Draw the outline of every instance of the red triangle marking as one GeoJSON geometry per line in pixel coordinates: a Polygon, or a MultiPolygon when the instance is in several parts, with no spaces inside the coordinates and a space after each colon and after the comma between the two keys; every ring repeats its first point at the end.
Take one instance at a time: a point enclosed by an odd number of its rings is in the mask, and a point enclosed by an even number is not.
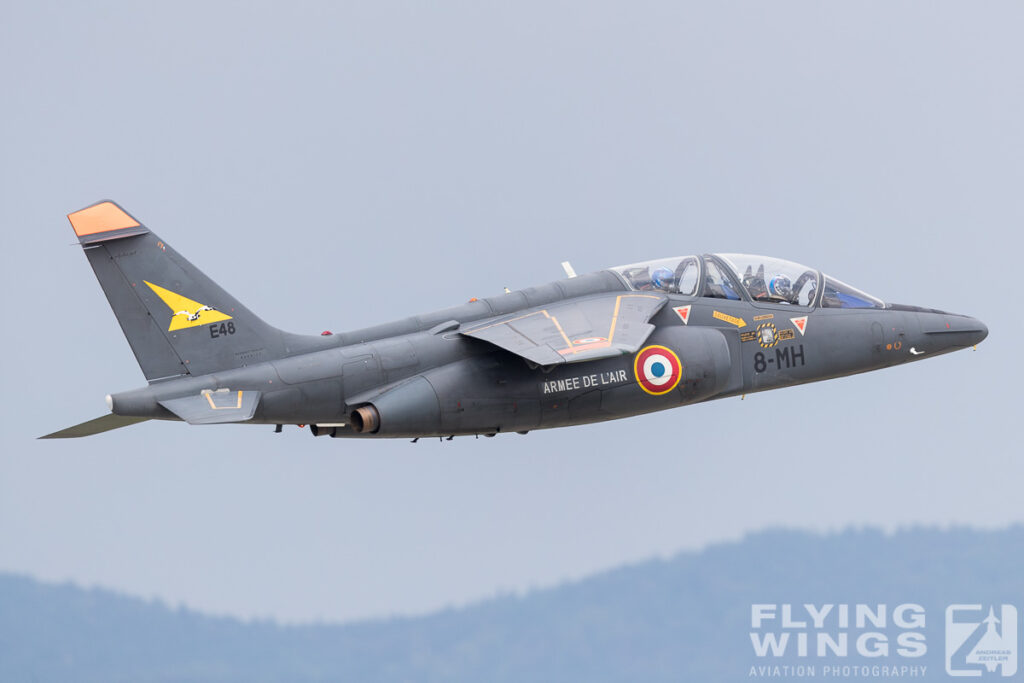
{"type": "Polygon", "coordinates": [[[688,318],[690,313],[691,305],[676,307],[673,309],[677,314],[681,320],[684,324],[688,324],[688,318]]]}
{"type": "Polygon", "coordinates": [[[807,316],[802,316],[804,317],[791,318],[791,321],[798,331],[803,335],[805,331],[807,320],[807,316]]]}

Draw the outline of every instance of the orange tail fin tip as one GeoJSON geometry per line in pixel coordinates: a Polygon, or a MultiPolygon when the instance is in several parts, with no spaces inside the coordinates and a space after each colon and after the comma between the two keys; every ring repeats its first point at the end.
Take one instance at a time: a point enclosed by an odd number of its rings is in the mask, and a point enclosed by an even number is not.
{"type": "Polygon", "coordinates": [[[67,215],[75,232],[78,237],[139,226],[140,224],[113,202],[105,201],[67,215]]]}

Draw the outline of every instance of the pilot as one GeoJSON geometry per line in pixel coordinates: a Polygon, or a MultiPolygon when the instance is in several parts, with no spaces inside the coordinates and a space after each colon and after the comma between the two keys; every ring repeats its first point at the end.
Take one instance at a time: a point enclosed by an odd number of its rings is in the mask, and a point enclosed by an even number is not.
{"type": "Polygon", "coordinates": [[[771,297],[782,301],[792,302],[792,295],[791,282],[787,276],[779,274],[772,278],[768,284],[768,290],[771,297]]]}
{"type": "Polygon", "coordinates": [[[671,291],[675,279],[673,271],[664,267],[659,267],[652,272],[651,279],[654,289],[660,289],[667,292],[671,291]]]}

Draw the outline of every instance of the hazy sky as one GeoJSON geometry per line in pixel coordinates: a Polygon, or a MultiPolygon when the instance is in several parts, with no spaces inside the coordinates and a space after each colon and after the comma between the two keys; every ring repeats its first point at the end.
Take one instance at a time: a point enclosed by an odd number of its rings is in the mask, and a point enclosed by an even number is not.
{"type": "Polygon", "coordinates": [[[1024,217],[1024,5],[1018,2],[887,2],[532,3],[5,3],[0,29],[0,188],[3,210],[3,452],[0,456],[0,569],[104,586],[219,613],[298,620],[410,613],[552,582],[778,525],[824,530],[853,525],[963,524],[997,526],[1024,519],[1024,459],[1019,438],[1024,329],[1019,308],[1024,217]],[[884,299],[968,313],[989,324],[990,338],[981,347],[905,367],[593,426],[450,443],[313,439],[305,429],[148,423],[82,440],[36,442],[35,437],[105,413],[103,395],[145,382],[64,215],[103,198],[115,199],[271,324],[297,332],[352,329],[562,277],[558,262],[569,258],[579,272],[661,256],[712,251],[769,253],[810,264],[884,299]]]}

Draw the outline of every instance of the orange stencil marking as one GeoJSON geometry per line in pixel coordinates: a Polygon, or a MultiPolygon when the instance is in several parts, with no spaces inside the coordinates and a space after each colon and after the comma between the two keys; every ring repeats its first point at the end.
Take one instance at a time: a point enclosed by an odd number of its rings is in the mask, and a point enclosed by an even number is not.
{"type": "Polygon", "coordinates": [[[93,234],[138,226],[139,223],[111,202],[103,202],[82,210],[68,214],[68,218],[71,223],[76,235],[80,237],[93,234]]]}

